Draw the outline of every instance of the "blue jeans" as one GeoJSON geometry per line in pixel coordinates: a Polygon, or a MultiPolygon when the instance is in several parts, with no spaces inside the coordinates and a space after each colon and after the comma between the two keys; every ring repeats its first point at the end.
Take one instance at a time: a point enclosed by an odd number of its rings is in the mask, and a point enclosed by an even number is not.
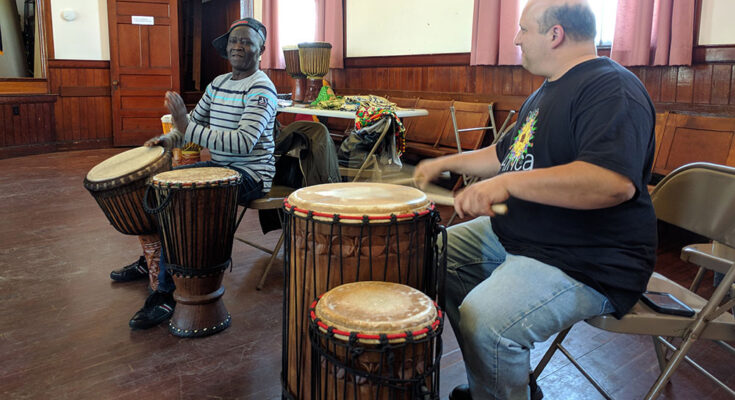
{"type": "MultiPolygon", "coordinates": [[[[238,198],[238,204],[246,204],[253,200],[260,198],[264,196],[262,181],[257,182],[244,171],[230,166],[226,167],[240,172],[242,178],[238,198]]],[[[165,249],[161,248],[160,263],[159,262],[160,269],[158,277],[159,281],[158,292],[169,293],[175,291],[175,285],[171,276],[167,272],[167,267],[165,249]]],[[[182,169],[204,167],[224,167],[221,165],[217,164],[212,161],[201,161],[193,164],[175,167],[174,169],[182,169]]]]}
{"type": "Polygon", "coordinates": [[[612,312],[613,307],[606,297],[592,288],[573,279],[557,268],[527,257],[507,253],[493,231],[489,217],[481,217],[448,229],[446,294],[446,313],[456,334],[463,355],[472,397],[476,399],[529,399],[530,350],[536,342],[542,342],[580,320],[612,312]]]}

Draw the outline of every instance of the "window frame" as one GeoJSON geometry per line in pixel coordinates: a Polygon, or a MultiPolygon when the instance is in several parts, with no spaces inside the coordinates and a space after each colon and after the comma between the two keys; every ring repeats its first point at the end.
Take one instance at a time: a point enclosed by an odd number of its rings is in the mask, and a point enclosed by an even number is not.
{"type": "Polygon", "coordinates": [[[48,33],[52,31],[50,8],[50,0],[35,0],[36,7],[35,14],[39,34],[37,40],[41,40],[39,44],[42,78],[4,78],[0,77],[0,95],[37,94],[49,94],[48,79],[48,61],[53,58],[53,35],[48,33]]]}

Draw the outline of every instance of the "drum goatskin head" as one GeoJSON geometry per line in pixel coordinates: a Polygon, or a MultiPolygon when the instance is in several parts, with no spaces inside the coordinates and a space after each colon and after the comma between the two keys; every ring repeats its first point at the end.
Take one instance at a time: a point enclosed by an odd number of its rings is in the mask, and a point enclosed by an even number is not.
{"type": "Polygon", "coordinates": [[[152,163],[163,155],[165,150],[160,146],[155,146],[149,147],[141,146],[124,152],[111,157],[98,164],[89,171],[86,178],[90,182],[100,182],[121,177],[132,173],[152,163]]]}
{"type": "Polygon", "coordinates": [[[229,181],[236,180],[240,177],[240,173],[232,169],[217,167],[202,167],[200,168],[187,168],[168,171],[157,174],[152,178],[152,182],[157,185],[196,184],[200,184],[229,181]]]}
{"type": "Polygon", "coordinates": [[[333,289],[324,294],[317,304],[314,314],[326,324],[344,331],[375,335],[382,334],[402,333],[406,331],[418,331],[432,324],[437,316],[436,309],[431,299],[427,295],[416,289],[402,284],[378,281],[365,281],[344,284],[333,289]]]}
{"type": "Polygon", "coordinates": [[[339,183],[316,185],[303,188],[292,193],[287,200],[290,205],[306,210],[350,216],[404,214],[425,211],[430,207],[431,203],[426,194],[415,188],[393,184],[366,182],[356,182],[354,183],[339,183]]]}

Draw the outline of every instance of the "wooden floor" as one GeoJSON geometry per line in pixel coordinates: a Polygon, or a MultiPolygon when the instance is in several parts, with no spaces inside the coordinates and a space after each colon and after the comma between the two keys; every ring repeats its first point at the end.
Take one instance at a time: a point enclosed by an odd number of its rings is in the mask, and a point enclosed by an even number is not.
{"type": "MultiPolygon", "coordinates": [[[[136,260],[141,251],[136,238],[115,232],[81,182],[91,166],[123,150],[117,149],[56,153],[0,161],[0,399],[277,399],[280,395],[282,268],[276,265],[261,292],[254,289],[267,260],[266,254],[237,242],[233,252],[234,268],[225,276],[225,302],[233,318],[232,327],[221,333],[204,339],[181,339],[168,334],[165,324],[146,331],[130,331],[128,321],[147,296],[146,282],[114,283],[109,280],[109,271],[136,260]]],[[[658,369],[650,341],[647,337],[615,335],[579,323],[567,340],[572,351],[618,399],[639,399],[653,381],[658,369]]],[[[562,356],[556,355],[539,380],[547,399],[595,399],[601,397],[562,356]]],[[[663,396],[668,399],[721,399],[729,396],[684,364],[674,376],[663,396]]],[[[465,382],[464,367],[452,332],[447,328],[441,374],[441,394],[444,399],[454,386],[465,382]]],[[[700,342],[693,351],[694,357],[712,369],[717,376],[735,386],[731,357],[720,355],[718,346],[700,342]]],[[[273,247],[279,232],[261,235],[255,212],[248,212],[238,233],[273,247]]],[[[680,273],[667,264],[680,265],[675,246],[661,254],[658,269],[681,281],[693,275],[693,268],[680,273]]],[[[549,343],[544,343],[531,352],[535,364],[549,343]]]]}

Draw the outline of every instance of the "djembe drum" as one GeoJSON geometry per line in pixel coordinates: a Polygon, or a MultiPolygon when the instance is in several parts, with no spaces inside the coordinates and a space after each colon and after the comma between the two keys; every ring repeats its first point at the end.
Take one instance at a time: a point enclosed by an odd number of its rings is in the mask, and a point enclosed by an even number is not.
{"type": "Polygon", "coordinates": [[[291,194],[284,205],[286,214],[285,235],[285,273],[282,378],[285,395],[290,398],[308,398],[310,391],[310,345],[308,337],[308,306],[316,296],[344,283],[369,280],[402,283],[434,296],[442,280],[446,259],[438,253],[436,242],[443,229],[438,225],[439,215],[424,193],[417,189],[404,186],[376,183],[338,183],[305,187],[291,194]]]}
{"type": "Polygon", "coordinates": [[[299,52],[298,46],[283,46],[282,48],[284,56],[286,71],[292,79],[292,100],[295,102],[303,102],[304,98],[306,83],[306,75],[302,72],[300,67],[299,52]]]}
{"type": "Polygon", "coordinates": [[[304,98],[304,102],[309,103],[313,102],[317,97],[322,86],[322,80],[329,71],[330,58],[332,45],[326,42],[306,42],[298,44],[300,68],[307,78],[306,91],[304,98]]]}
{"type": "Polygon", "coordinates": [[[427,295],[411,287],[395,283],[369,281],[344,284],[327,292],[310,306],[310,325],[309,330],[312,346],[311,399],[318,400],[388,400],[439,399],[439,369],[442,350],[441,334],[443,326],[443,317],[440,309],[427,295]]]}
{"type": "Polygon", "coordinates": [[[156,215],[161,232],[163,247],[167,260],[167,266],[176,286],[174,295],[177,305],[169,325],[169,331],[176,336],[187,337],[198,337],[210,335],[225,330],[232,320],[222,300],[223,291],[222,282],[225,269],[231,264],[231,254],[236,222],[238,192],[241,179],[239,172],[226,168],[208,167],[179,169],[157,174],[151,179],[150,188],[155,194],[156,203],[155,208],[149,204],[149,192],[144,199],[144,206],[149,213],[156,215]]]}
{"type": "Polygon", "coordinates": [[[171,158],[169,153],[159,146],[151,147],[138,147],[113,156],[98,164],[89,171],[84,181],[84,186],[93,196],[113,227],[121,233],[129,235],[144,235],[156,233],[155,219],[144,211],[142,201],[146,188],[146,179],[156,173],[169,170],[171,166],[171,158]]]}

